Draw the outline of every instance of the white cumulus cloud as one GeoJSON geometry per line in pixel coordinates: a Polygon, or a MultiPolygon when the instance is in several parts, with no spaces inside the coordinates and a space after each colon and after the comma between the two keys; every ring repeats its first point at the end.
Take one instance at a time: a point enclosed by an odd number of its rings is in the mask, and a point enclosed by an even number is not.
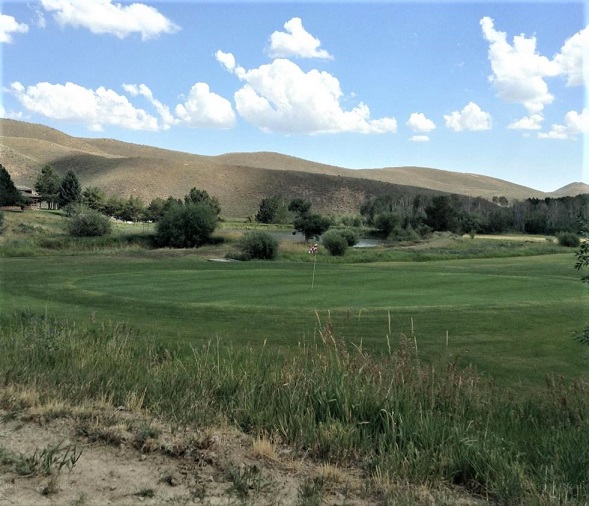
{"type": "Polygon", "coordinates": [[[46,11],[52,13],[55,20],[62,26],[70,25],[74,27],[85,28],[96,34],[111,34],[122,39],[133,33],[141,34],[142,41],[157,37],[162,34],[176,32],[180,28],[153,7],[139,3],[134,3],[126,5],[112,3],[112,0],[41,0],[41,4],[46,11]]]}
{"type": "Polygon", "coordinates": [[[17,33],[28,33],[28,25],[23,23],[19,23],[13,16],[5,15],[0,13],[0,43],[10,43],[13,41],[12,34],[17,33]]]}
{"type": "Polygon", "coordinates": [[[137,85],[133,84],[123,84],[123,89],[132,96],[142,96],[148,100],[148,102],[152,104],[160,116],[163,122],[163,129],[169,129],[172,124],[174,124],[175,120],[174,116],[170,113],[169,108],[154,97],[152,91],[144,84],[137,85]]]}
{"type": "Polygon", "coordinates": [[[316,38],[304,29],[301,18],[295,17],[284,23],[285,32],[276,31],[271,34],[270,39],[269,55],[273,58],[292,57],[330,59],[334,58],[325,50],[320,48],[321,42],[316,38]]]}
{"type": "Polygon", "coordinates": [[[525,130],[537,130],[541,129],[541,124],[544,119],[543,114],[534,114],[524,117],[515,121],[508,125],[508,129],[525,130]]]}
{"type": "Polygon", "coordinates": [[[456,132],[463,131],[479,131],[491,129],[491,115],[487,112],[483,111],[476,103],[470,102],[460,111],[456,111],[444,116],[446,127],[456,132]]]}
{"type": "Polygon", "coordinates": [[[156,131],[161,129],[157,119],[143,110],[134,107],[125,96],[119,94],[112,90],[101,87],[95,90],[85,88],[74,83],[68,82],[64,85],[45,82],[26,87],[19,82],[13,82],[10,86],[9,90],[29,112],[37,114],[53,119],[81,123],[87,126],[90,130],[101,131],[104,125],[111,125],[136,130],[145,130],[156,131]]]}
{"type": "Polygon", "coordinates": [[[506,33],[495,30],[493,20],[488,17],[483,17],[480,22],[484,37],[489,43],[489,58],[493,73],[489,78],[490,82],[494,85],[500,98],[508,102],[523,104],[531,115],[540,113],[546,105],[552,103],[554,97],[550,92],[544,78],[559,75],[559,64],[537,53],[535,36],[528,38],[523,35],[515,36],[511,45],[507,40],[506,33]]]}
{"type": "Polygon", "coordinates": [[[176,106],[175,113],[180,123],[186,126],[204,128],[232,128],[236,122],[236,117],[231,104],[228,100],[210,91],[209,86],[205,83],[200,82],[193,85],[185,102],[176,106]]]}
{"type": "Polygon", "coordinates": [[[426,117],[423,113],[412,113],[409,119],[406,124],[409,128],[415,132],[429,132],[435,129],[436,127],[435,123],[431,120],[426,117]]]}
{"type": "Polygon", "coordinates": [[[343,110],[341,103],[343,95],[338,79],[326,72],[317,70],[304,71],[289,59],[275,59],[270,63],[248,71],[238,66],[234,68],[233,73],[246,84],[234,94],[237,111],[244,119],[264,131],[271,132],[300,133],[309,134],[347,132],[374,133],[397,132],[397,123],[395,119],[387,117],[376,119],[370,119],[370,110],[366,104],[360,103],[350,110],[343,110]]]}
{"type": "Polygon", "coordinates": [[[559,139],[573,139],[580,134],[589,134],[589,108],[584,108],[581,113],[575,111],[571,111],[566,114],[564,120],[564,124],[553,124],[550,131],[546,133],[539,133],[538,138],[559,139]]]}
{"type": "Polygon", "coordinates": [[[555,63],[559,66],[559,70],[561,74],[567,76],[567,83],[569,86],[582,85],[589,74],[589,61],[586,61],[589,54],[589,25],[567,40],[559,52],[554,59],[555,63]]]}

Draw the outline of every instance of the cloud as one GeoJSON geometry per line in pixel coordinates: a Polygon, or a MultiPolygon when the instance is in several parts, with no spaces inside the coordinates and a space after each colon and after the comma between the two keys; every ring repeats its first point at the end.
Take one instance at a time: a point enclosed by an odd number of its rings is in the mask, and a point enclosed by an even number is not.
{"type": "Polygon", "coordinates": [[[589,25],[567,40],[559,53],[555,56],[554,61],[559,67],[560,74],[567,76],[567,86],[583,85],[584,81],[584,60],[583,56],[589,55],[589,25]]]}
{"type": "Polygon", "coordinates": [[[174,116],[170,113],[169,108],[156,99],[154,97],[151,90],[144,84],[137,85],[131,84],[123,84],[123,89],[132,96],[136,96],[140,95],[146,98],[154,107],[162,119],[163,123],[163,129],[169,129],[172,124],[174,124],[175,120],[174,116]]]}
{"type": "Polygon", "coordinates": [[[488,55],[493,72],[489,79],[496,89],[500,98],[508,102],[523,104],[531,115],[540,113],[546,105],[552,103],[554,96],[549,92],[545,77],[558,75],[560,71],[558,64],[539,54],[536,50],[536,37],[527,38],[522,34],[513,38],[513,45],[508,43],[505,32],[495,31],[493,19],[484,16],[480,22],[484,37],[490,43],[488,55]]]}
{"type": "Polygon", "coordinates": [[[456,132],[463,131],[479,131],[491,129],[491,116],[489,113],[482,111],[476,103],[470,102],[460,111],[454,111],[448,115],[444,115],[446,127],[456,132]]]}
{"type": "Polygon", "coordinates": [[[527,116],[520,119],[511,123],[507,128],[509,129],[524,130],[537,130],[541,129],[541,124],[544,119],[543,114],[532,114],[534,115],[527,116]]]}
{"type": "Polygon", "coordinates": [[[63,85],[43,82],[25,88],[20,82],[13,82],[8,91],[15,96],[28,111],[37,114],[53,119],[81,123],[91,130],[96,131],[101,131],[104,125],[111,125],[134,130],[143,130],[156,131],[162,129],[157,119],[141,109],[136,109],[125,96],[119,95],[115,91],[101,87],[95,90],[85,88],[70,82],[63,85]]]}
{"type": "Polygon", "coordinates": [[[0,13],[0,43],[10,43],[13,41],[12,34],[15,33],[27,33],[29,28],[26,24],[17,22],[13,16],[5,15],[0,13]]]}
{"type": "Polygon", "coordinates": [[[416,136],[412,136],[409,140],[413,142],[427,142],[431,139],[429,139],[429,136],[425,135],[414,135],[416,136]]]}
{"type": "Polygon", "coordinates": [[[286,59],[275,59],[273,62],[248,71],[238,66],[234,67],[233,73],[246,84],[234,94],[237,111],[248,122],[267,132],[277,132],[311,134],[345,132],[375,133],[396,132],[398,122],[393,118],[370,119],[370,111],[367,105],[360,103],[351,110],[347,111],[342,108],[340,101],[343,95],[339,81],[329,73],[316,70],[305,72],[294,63],[286,59]]]}
{"type": "Polygon", "coordinates": [[[589,108],[584,108],[581,113],[575,111],[571,111],[566,114],[564,120],[564,125],[553,124],[550,131],[546,133],[538,133],[538,138],[555,139],[573,139],[580,134],[589,134],[589,108]]]}
{"type": "Polygon", "coordinates": [[[321,44],[319,40],[306,31],[303,26],[301,18],[295,17],[284,23],[285,32],[276,31],[271,34],[270,39],[269,55],[273,58],[292,57],[329,59],[333,58],[327,51],[319,48],[321,44]]]}
{"type": "Polygon", "coordinates": [[[111,0],[41,0],[41,4],[47,12],[53,12],[54,19],[62,26],[68,25],[85,28],[96,34],[111,34],[122,39],[133,33],[140,33],[142,40],[155,38],[164,33],[174,33],[180,28],[154,8],[140,3],[133,3],[125,6],[120,4],[113,4],[111,0]]]}
{"type": "Polygon", "coordinates": [[[176,116],[181,124],[192,127],[207,128],[231,128],[235,126],[236,121],[236,117],[231,104],[228,100],[217,94],[211,92],[207,84],[202,82],[194,84],[190,91],[186,100],[183,104],[178,104],[175,109],[176,116]]]}
{"type": "Polygon", "coordinates": [[[235,56],[231,53],[225,53],[219,49],[215,54],[215,57],[227,70],[232,71],[235,69],[236,65],[235,56]]]}
{"type": "Polygon", "coordinates": [[[435,129],[436,127],[435,123],[431,120],[426,117],[423,113],[412,113],[406,125],[415,132],[429,132],[435,129]]]}

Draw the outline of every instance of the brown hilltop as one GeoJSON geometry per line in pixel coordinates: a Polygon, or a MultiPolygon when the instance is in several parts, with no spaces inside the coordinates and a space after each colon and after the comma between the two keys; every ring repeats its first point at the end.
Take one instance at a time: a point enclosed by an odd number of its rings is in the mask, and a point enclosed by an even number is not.
{"type": "MultiPolygon", "coordinates": [[[[314,162],[276,153],[263,152],[233,153],[216,156],[199,155],[106,139],[76,138],[47,126],[0,118],[0,163],[6,167],[17,184],[32,186],[41,168],[49,164],[62,174],[73,168],[84,186],[100,186],[110,194],[140,196],[146,202],[157,196],[182,198],[192,186],[202,188],[219,199],[225,216],[242,217],[255,213],[262,197],[280,194],[287,199],[297,196],[308,198],[317,211],[335,213],[355,213],[367,197],[395,193],[410,197],[418,193],[450,192],[473,196],[518,198],[556,196],[490,177],[417,167],[406,167],[353,170],[314,162]]],[[[565,196],[588,190],[578,184],[558,190],[565,196]]]]}

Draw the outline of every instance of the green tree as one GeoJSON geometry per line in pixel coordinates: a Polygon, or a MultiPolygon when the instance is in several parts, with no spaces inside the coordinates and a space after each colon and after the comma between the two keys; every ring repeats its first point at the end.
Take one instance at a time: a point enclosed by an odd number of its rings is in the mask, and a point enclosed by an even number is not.
{"type": "Polygon", "coordinates": [[[64,177],[61,182],[58,195],[58,202],[60,207],[63,208],[70,204],[82,202],[82,189],[76,174],[71,170],[69,170],[64,177]]]}
{"type": "Polygon", "coordinates": [[[145,214],[145,205],[143,201],[139,197],[131,195],[128,199],[124,204],[122,211],[121,218],[126,221],[131,221],[136,222],[142,220],[145,214]]]}
{"type": "Polygon", "coordinates": [[[4,231],[5,227],[4,226],[4,212],[0,210],[0,234],[1,236],[4,231]]]}
{"type": "Polygon", "coordinates": [[[125,201],[121,196],[111,195],[106,201],[104,207],[104,213],[109,216],[119,219],[121,219],[125,205],[125,201]]]}
{"type": "Polygon", "coordinates": [[[149,204],[145,212],[146,218],[147,220],[156,221],[160,220],[163,216],[171,207],[175,206],[182,205],[182,202],[170,196],[165,200],[160,197],[155,197],[149,204]]]}
{"type": "Polygon", "coordinates": [[[272,223],[286,223],[288,219],[288,209],[285,200],[280,196],[275,196],[271,197],[263,198],[261,202],[255,218],[257,222],[269,224],[272,223]]]}
{"type": "Polygon", "coordinates": [[[97,211],[101,212],[105,212],[106,201],[107,201],[105,192],[101,188],[97,187],[88,187],[83,189],[82,196],[82,203],[88,207],[97,211]]]}
{"type": "Polygon", "coordinates": [[[216,213],[210,205],[203,203],[194,204],[190,202],[184,205],[175,205],[170,208],[157,223],[155,240],[156,244],[161,247],[184,248],[198,247],[210,242],[212,234],[216,228],[218,223],[218,218],[216,213]]]}
{"type": "Polygon", "coordinates": [[[458,218],[458,214],[453,206],[449,197],[444,195],[434,197],[431,204],[425,208],[425,211],[427,216],[425,222],[429,226],[435,231],[447,231],[458,232],[460,228],[460,224],[458,218]]]}
{"type": "Polygon", "coordinates": [[[209,206],[214,211],[217,216],[219,216],[221,212],[221,207],[219,201],[216,197],[212,197],[204,190],[198,189],[193,187],[184,199],[185,204],[204,204],[209,206]]]}
{"type": "Polygon", "coordinates": [[[0,164],[0,206],[9,206],[24,205],[24,199],[16,187],[8,171],[0,164]]]}
{"type": "Polygon", "coordinates": [[[301,232],[304,236],[306,241],[314,237],[318,237],[326,231],[328,230],[331,225],[331,220],[328,218],[318,214],[304,213],[306,214],[299,214],[295,219],[293,224],[296,231],[301,232]]]}
{"type": "Polygon", "coordinates": [[[375,228],[379,231],[379,235],[384,238],[389,237],[393,231],[400,225],[400,218],[397,214],[390,212],[384,212],[376,215],[374,219],[374,224],[375,228]]]}
{"type": "Polygon", "coordinates": [[[311,207],[311,203],[301,198],[295,198],[291,200],[288,206],[288,210],[297,214],[301,215],[309,213],[311,207]]]}
{"type": "Polygon", "coordinates": [[[47,165],[41,169],[41,173],[37,177],[34,187],[35,191],[41,195],[43,199],[47,202],[49,209],[55,209],[57,205],[58,196],[61,183],[60,177],[54,169],[51,166],[47,165]]]}

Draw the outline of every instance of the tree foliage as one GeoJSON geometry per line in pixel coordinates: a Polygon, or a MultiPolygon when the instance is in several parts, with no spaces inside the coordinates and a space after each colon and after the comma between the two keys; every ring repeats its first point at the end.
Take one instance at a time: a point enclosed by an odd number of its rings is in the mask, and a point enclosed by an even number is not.
{"type": "Polygon", "coordinates": [[[221,206],[219,201],[216,197],[212,197],[204,190],[198,189],[195,187],[193,187],[184,199],[185,204],[201,204],[208,205],[214,211],[217,216],[219,216],[221,212],[221,206]]]}
{"type": "Polygon", "coordinates": [[[155,239],[156,245],[161,247],[184,248],[189,248],[198,247],[210,242],[212,233],[215,231],[218,223],[218,218],[214,209],[209,205],[205,203],[201,203],[195,204],[190,202],[184,205],[179,204],[171,207],[164,214],[161,219],[157,222],[155,239]]]}
{"type": "Polygon", "coordinates": [[[86,187],[82,192],[82,203],[90,208],[100,212],[105,212],[106,200],[106,194],[101,188],[97,187],[86,187]]]}
{"type": "Polygon", "coordinates": [[[24,199],[16,187],[8,171],[0,164],[0,206],[15,206],[24,204],[24,199]]]}
{"type": "Polygon", "coordinates": [[[82,202],[82,189],[79,181],[75,173],[71,170],[69,170],[61,181],[61,182],[58,194],[58,202],[60,207],[63,208],[71,204],[82,202]]]}
{"type": "Polygon", "coordinates": [[[255,218],[257,222],[269,224],[274,223],[286,223],[288,219],[288,209],[285,201],[282,196],[275,196],[263,198],[260,203],[258,211],[255,218]]]}
{"type": "Polygon", "coordinates": [[[297,214],[301,215],[309,213],[311,207],[311,203],[301,198],[295,198],[291,200],[288,206],[288,210],[297,214]]]}
{"type": "Polygon", "coordinates": [[[266,232],[260,231],[253,231],[247,232],[239,239],[238,246],[241,253],[241,258],[245,260],[255,259],[266,260],[274,260],[277,256],[279,243],[273,236],[266,232]]]}
{"type": "Polygon", "coordinates": [[[61,179],[55,170],[51,166],[47,165],[42,168],[36,180],[34,187],[35,191],[41,195],[43,199],[47,202],[50,209],[55,208],[58,200],[58,196],[61,183],[61,179]]]}
{"type": "Polygon", "coordinates": [[[376,215],[374,219],[374,226],[378,231],[380,236],[384,238],[388,238],[396,228],[400,226],[400,218],[397,214],[390,212],[383,212],[376,215]]]}
{"type": "Polygon", "coordinates": [[[297,216],[294,221],[293,225],[296,231],[301,232],[304,236],[306,241],[314,237],[318,237],[326,231],[328,230],[331,225],[331,220],[328,218],[318,214],[305,213],[297,216]]]}

